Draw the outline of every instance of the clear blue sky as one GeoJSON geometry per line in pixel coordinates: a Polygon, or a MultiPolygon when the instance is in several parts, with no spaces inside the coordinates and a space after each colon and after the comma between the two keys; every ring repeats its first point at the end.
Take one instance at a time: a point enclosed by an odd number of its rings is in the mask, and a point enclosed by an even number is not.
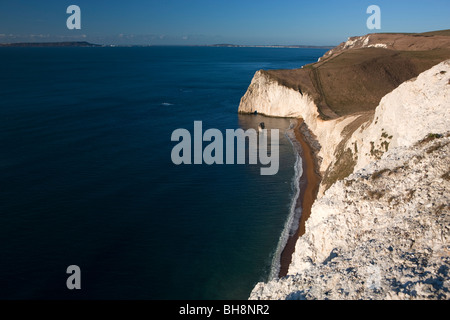
{"type": "Polygon", "coordinates": [[[336,45],[350,36],[359,35],[375,32],[420,32],[445,29],[450,29],[450,0],[444,0],[374,0],[370,1],[362,0],[337,1],[329,0],[306,1],[302,0],[130,0],[126,1],[110,0],[0,0],[0,42],[37,41],[86,41],[109,44],[204,44],[226,43],[245,44],[294,44],[317,45],[336,45]],[[81,30],[68,30],[66,26],[67,17],[66,8],[72,4],[78,5],[81,9],[81,30]],[[365,22],[369,16],[366,12],[367,7],[374,4],[381,8],[381,30],[368,30],[365,22]]]}

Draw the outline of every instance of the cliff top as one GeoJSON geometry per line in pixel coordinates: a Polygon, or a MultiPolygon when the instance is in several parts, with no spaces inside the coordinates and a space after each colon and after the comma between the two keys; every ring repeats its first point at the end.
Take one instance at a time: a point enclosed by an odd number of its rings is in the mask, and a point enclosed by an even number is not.
{"type": "Polygon", "coordinates": [[[363,111],[373,111],[379,103],[381,98],[404,82],[411,79],[440,62],[450,58],[450,30],[443,30],[416,34],[404,34],[400,33],[384,34],[371,34],[359,37],[352,37],[326,53],[318,62],[305,66],[300,69],[262,71],[281,84],[288,87],[310,95],[318,107],[322,119],[331,119],[363,111]]]}

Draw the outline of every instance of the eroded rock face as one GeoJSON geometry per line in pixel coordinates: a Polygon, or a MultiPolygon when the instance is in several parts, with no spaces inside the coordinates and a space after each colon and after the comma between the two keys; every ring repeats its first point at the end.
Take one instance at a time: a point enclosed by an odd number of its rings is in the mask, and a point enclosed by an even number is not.
{"type": "Polygon", "coordinates": [[[422,73],[415,79],[404,83],[383,98],[376,110],[372,121],[369,126],[355,131],[347,146],[354,149],[356,143],[358,151],[356,155],[357,159],[356,169],[360,169],[369,163],[378,159],[387,149],[399,146],[410,146],[429,133],[443,133],[450,129],[450,60],[447,60],[422,73]]]}
{"type": "Polygon", "coordinates": [[[308,95],[284,86],[280,84],[265,73],[257,71],[247,91],[241,100],[238,111],[244,113],[254,113],[255,111],[259,114],[275,117],[287,117],[302,118],[308,127],[312,132],[320,147],[318,155],[320,159],[320,171],[325,172],[331,162],[333,161],[336,148],[342,140],[342,132],[344,128],[358,118],[358,115],[342,117],[337,119],[325,121],[320,118],[317,107],[313,101],[308,95]]]}
{"type": "Polygon", "coordinates": [[[242,98],[238,111],[245,113],[254,113],[255,111],[260,114],[277,117],[302,117],[306,120],[311,118],[316,119],[318,116],[317,108],[312,99],[306,94],[304,95],[293,89],[281,85],[262,71],[257,71],[254,76],[248,90],[242,98]]]}
{"type": "MultiPolygon", "coordinates": [[[[351,130],[345,130],[360,117],[343,117],[329,121],[323,121],[313,112],[314,104],[299,110],[298,116],[303,117],[321,146],[320,155],[326,160],[322,162],[321,171],[327,169],[328,175],[338,168],[336,156],[349,149],[349,156],[353,161],[352,173],[346,178],[333,183],[325,193],[324,188],[312,208],[311,216],[306,223],[306,232],[297,242],[288,277],[265,284],[258,283],[251,294],[251,299],[449,299],[450,245],[449,241],[450,165],[450,59],[420,74],[417,78],[403,84],[383,98],[375,111],[374,116],[351,130]]],[[[265,92],[264,87],[258,87],[257,92],[265,92]]]]}
{"type": "Polygon", "coordinates": [[[252,113],[256,111],[261,114],[278,117],[298,117],[303,118],[307,126],[312,132],[320,147],[318,154],[320,161],[320,172],[325,177],[319,191],[319,198],[331,184],[349,174],[355,169],[360,169],[372,161],[378,160],[385,151],[397,146],[408,146],[429,133],[440,133],[450,128],[450,60],[447,60],[422,73],[415,79],[404,83],[383,98],[372,116],[368,113],[362,113],[344,116],[331,120],[324,120],[319,116],[318,109],[313,100],[306,94],[281,85],[265,73],[258,71],[255,75],[239,106],[239,112],[252,113]]]}
{"type": "Polygon", "coordinates": [[[450,133],[444,136],[432,136],[409,147],[399,147],[385,153],[381,159],[354,173],[344,180],[336,183],[313,206],[311,215],[306,224],[306,234],[299,239],[288,276],[265,284],[259,282],[249,299],[450,299],[450,241],[449,225],[450,181],[450,133]]]}

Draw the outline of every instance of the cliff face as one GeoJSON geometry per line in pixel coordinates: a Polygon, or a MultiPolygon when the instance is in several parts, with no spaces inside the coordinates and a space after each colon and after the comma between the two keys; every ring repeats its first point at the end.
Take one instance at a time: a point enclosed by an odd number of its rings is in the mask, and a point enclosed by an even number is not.
{"type": "Polygon", "coordinates": [[[256,72],[248,89],[241,101],[238,112],[251,113],[257,112],[264,115],[282,117],[297,117],[302,116],[305,120],[310,119],[315,119],[319,116],[316,105],[308,94],[303,94],[289,87],[281,85],[264,71],[261,70],[256,72]]]}
{"type": "Polygon", "coordinates": [[[334,184],[313,206],[311,215],[306,224],[306,232],[298,241],[288,276],[265,284],[258,283],[251,294],[250,299],[449,299],[450,243],[449,222],[450,183],[449,172],[450,134],[440,137],[433,137],[432,141],[420,142],[408,148],[397,148],[388,152],[378,161],[334,184]]]}
{"type": "Polygon", "coordinates": [[[238,111],[244,113],[254,113],[255,111],[260,114],[277,117],[291,117],[302,118],[308,127],[312,132],[320,147],[318,155],[320,159],[320,171],[325,172],[335,158],[335,150],[342,140],[342,133],[347,126],[362,116],[359,114],[326,121],[321,118],[319,114],[318,109],[312,98],[306,93],[301,93],[291,88],[282,85],[265,73],[258,71],[255,75],[246,93],[242,98],[238,111]]]}
{"type": "Polygon", "coordinates": [[[383,98],[376,110],[372,122],[366,128],[355,131],[345,147],[359,150],[355,155],[356,163],[355,168],[360,169],[372,161],[377,160],[383,153],[391,148],[399,146],[410,146],[425,136],[430,133],[443,133],[450,129],[450,60],[447,60],[424,72],[412,81],[407,81],[383,98]]]}
{"type": "Polygon", "coordinates": [[[239,111],[249,113],[256,112],[270,116],[302,117],[319,146],[320,170],[323,177],[318,196],[306,225],[306,232],[297,242],[288,277],[265,284],[259,283],[252,292],[251,299],[327,298],[344,299],[372,298],[377,299],[431,298],[435,299],[448,298],[449,287],[450,251],[448,221],[449,186],[450,76],[450,60],[447,60],[411,79],[383,97],[375,111],[357,112],[327,120],[322,117],[315,99],[307,92],[285,85],[269,73],[260,71],[255,76],[239,107],[239,111]]]}
{"type": "Polygon", "coordinates": [[[354,122],[346,128],[347,132],[341,132],[342,139],[334,153],[334,157],[324,174],[321,192],[327,189],[335,182],[345,177],[350,173],[361,168],[378,159],[387,151],[396,147],[408,147],[430,133],[443,133],[450,129],[450,60],[447,60],[424,72],[415,79],[404,83],[390,93],[383,97],[373,116],[369,118],[360,117],[359,122],[354,122]]]}
{"type": "Polygon", "coordinates": [[[360,112],[330,120],[323,120],[318,111],[318,107],[309,95],[282,85],[267,74],[260,71],[256,73],[246,93],[242,98],[238,112],[249,113],[257,112],[264,115],[280,117],[302,117],[313,134],[319,145],[318,156],[320,160],[320,171],[323,176],[323,182],[319,191],[319,196],[335,182],[346,177],[356,169],[360,168],[377,159],[390,148],[398,146],[408,146],[429,133],[438,132],[443,132],[449,128],[450,110],[450,87],[448,83],[450,74],[449,65],[449,59],[424,72],[415,79],[404,83],[383,98],[374,113],[370,112],[360,112]]]}

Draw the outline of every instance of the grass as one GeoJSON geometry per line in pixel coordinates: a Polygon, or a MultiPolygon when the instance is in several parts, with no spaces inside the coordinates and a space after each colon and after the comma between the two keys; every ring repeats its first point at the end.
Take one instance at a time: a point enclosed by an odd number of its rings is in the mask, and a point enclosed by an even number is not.
{"type": "Polygon", "coordinates": [[[429,133],[427,136],[415,144],[418,146],[420,146],[424,144],[434,140],[437,139],[444,137],[440,134],[433,133],[429,133]]]}
{"type": "Polygon", "coordinates": [[[386,152],[388,151],[389,147],[389,142],[387,141],[383,141],[382,143],[381,141],[381,146],[384,147],[386,152]]]}
{"type": "MultiPolygon", "coordinates": [[[[320,117],[325,120],[338,118],[342,116],[361,114],[355,121],[347,126],[342,133],[343,138],[337,147],[334,156],[335,161],[326,169],[322,182],[326,191],[334,183],[345,178],[352,173],[356,163],[358,151],[358,147],[356,143],[350,148],[345,147],[349,138],[354,131],[369,119],[373,119],[375,109],[378,105],[382,97],[396,88],[402,83],[416,77],[421,73],[442,61],[450,58],[450,40],[440,36],[450,36],[450,29],[422,34],[410,34],[415,37],[405,37],[409,42],[400,50],[393,50],[378,48],[356,48],[339,52],[323,59],[319,62],[307,65],[300,69],[284,70],[261,70],[267,77],[283,86],[293,89],[303,95],[307,94],[317,105],[320,117]]],[[[388,151],[390,143],[393,136],[383,130],[380,141],[371,142],[370,155],[376,159],[380,159],[384,152],[388,151]]],[[[431,134],[425,139],[435,139],[441,136],[436,134],[431,134]]],[[[384,172],[378,172],[373,175],[372,179],[378,179],[384,172]]],[[[422,158],[417,157],[417,162],[422,158]]],[[[378,193],[371,196],[377,197],[378,193]]],[[[345,183],[351,184],[351,180],[345,183]]]]}
{"type": "Polygon", "coordinates": [[[448,144],[449,143],[445,143],[443,144],[439,142],[440,143],[437,143],[433,146],[432,146],[425,151],[429,154],[440,149],[448,144]]]}
{"type": "Polygon", "coordinates": [[[431,36],[450,36],[450,29],[447,29],[445,30],[434,31],[421,33],[418,35],[431,36]]]}
{"type": "Polygon", "coordinates": [[[375,148],[375,142],[371,141],[370,143],[371,147],[370,154],[371,156],[377,159],[380,159],[384,152],[381,150],[375,148]]]}
{"type": "MultiPolygon", "coordinates": [[[[357,112],[374,110],[379,103],[381,98],[404,82],[416,77],[421,73],[442,61],[450,58],[450,40],[443,39],[441,48],[420,51],[398,50],[391,50],[379,48],[357,48],[343,51],[322,61],[305,66],[301,69],[287,70],[270,70],[265,72],[281,84],[300,92],[309,94],[319,108],[319,113],[323,119],[331,119],[357,112]]],[[[423,44],[425,35],[417,34],[411,46],[423,44]]],[[[448,30],[436,32],[440,35],[447,35],[448,30]]],[[[425,37],[431,37],[434,33],[430,33],[425,37]]],[[[434,41],[432,37],[428,41],[434,41]]]]}
{"type": "Polygon", "coordinates": [[[331,164],[327,169],[323,177],[322,182],[326,190],[333,184],[337,181],[342,180],[350,175],[353,171],[357,160],[355,156],[357,152],[357,146],[355,142],[355,155],[350,148],[345,148],[345,146],[352,135],[361,125],[373,119],[373,112],[367,112],[365,113],[361,113],[360,116],[346,126],[342,132],[342,140],[336,148],[335,155],[335,162],[331,164]]]}
{"type": "Polygon", "coordinates": [[[323,183],[326,190],[333,184],[337,181],[342,180],[347,177],[352,173],[356,163],[354,159],[353,154],[350,148],[343,151],[338,153],[336,157],[336,161],[333,165],[328,168],[324,175],[323,183]]]}
{"type": "Polygon", "coordinates": [[[389,32],[379,33],[382,34],[388,34],[399,35],[397,34],[403,35],[422,36],[450,36],[450,29],[443,29],[445,30],[440,30],[427,32],[419,33],[405,33],[393,32],[389,32]]]}

